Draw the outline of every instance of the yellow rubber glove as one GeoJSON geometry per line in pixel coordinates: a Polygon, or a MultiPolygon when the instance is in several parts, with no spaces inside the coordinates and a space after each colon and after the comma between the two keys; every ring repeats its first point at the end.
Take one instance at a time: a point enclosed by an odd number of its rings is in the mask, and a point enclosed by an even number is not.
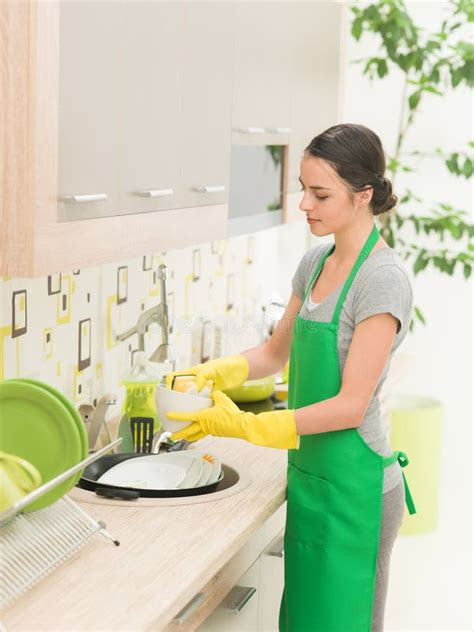
{"type": "Polygon", "coordinates": [[[174,441],[185,439],[189,441],[195,441],[209,435],[244,439],[256,445],[285,449],[299,449],[299,440],[293,410],[282,410],[265,412],[257,414],[241,411],[230,398],[220,391],[214,391],[211,395],[215,405],[210,408],[194,412],[168,412],[167,416],[175,420],[184,421],[193,420],[192,424],[182,430],[172,434],[170,438],[174,441]]]}
{"type": "Polygon", "coordinates": [[[203,388],[207,380],[212,380],[214,390],[224,390],[241,386],[247,379],[249,372],[249,367],[247,359],[242,354],[236,354],[222,357],[185,369],[173,372],[166,376],[166,387],[171,389],[173,377],[179,375],[196,375],[196,387],[199,392],[203,388]]]}

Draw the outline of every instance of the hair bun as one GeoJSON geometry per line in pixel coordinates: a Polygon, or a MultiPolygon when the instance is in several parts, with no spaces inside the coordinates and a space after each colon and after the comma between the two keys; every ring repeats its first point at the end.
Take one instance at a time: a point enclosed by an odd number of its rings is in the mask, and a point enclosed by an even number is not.
{"type": "Polygon", "coordinates": [[[380,184],[380,188],[384,190],[377,195],[376,205],[373,210],[373,215],[378,215],[382,213],[387,212],[397,205],[398,201],[398,197],[393,193],[393,189],[391,181],[386,177],[381,177],[377,175],[377,179],[380,184]]]}

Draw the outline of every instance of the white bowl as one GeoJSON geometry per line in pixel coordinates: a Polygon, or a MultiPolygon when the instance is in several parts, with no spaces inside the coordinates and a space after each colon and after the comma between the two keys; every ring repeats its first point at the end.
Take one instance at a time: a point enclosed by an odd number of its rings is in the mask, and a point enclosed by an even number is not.
{"type": "Polygon", "coordinates": [[[211,398],[188,394],[175,391],[157,384],[155,395],[155,399],[156,407],[159,419],[166,431],[176,432],[185,428],[191,424],[193,420],[185,421],[179,421],[168,418],[167,413],[171,411],[182,412],[192,412],[209,408],[213,406],[213,401],[211,398]]]}

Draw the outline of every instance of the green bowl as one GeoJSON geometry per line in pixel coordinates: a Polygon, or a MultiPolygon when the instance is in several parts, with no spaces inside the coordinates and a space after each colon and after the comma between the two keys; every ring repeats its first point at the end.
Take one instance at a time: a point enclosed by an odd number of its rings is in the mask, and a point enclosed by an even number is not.
{"type": "Polygon", "coordinates": [[[240,403],[260,401],[269,398],[275,390],[275,381],[273,377],[268,377],[255,380],[248,380],[238,387],[232,389],[228,389],[223,392],[236,403],[240,403]]]}

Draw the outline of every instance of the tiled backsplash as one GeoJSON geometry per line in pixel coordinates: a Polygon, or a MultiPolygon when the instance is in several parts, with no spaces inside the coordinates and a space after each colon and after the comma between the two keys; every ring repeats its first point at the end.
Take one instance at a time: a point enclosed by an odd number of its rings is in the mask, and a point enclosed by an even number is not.
{"type": "MultiPolygon", "coordinates": [[[[291,291],[290,280],[300,259],[309,246],[309,232],[306,224],[297,222],[249,235],[203,244],[192,248],[161,253],[93,268],[70,271],[44,278],[30,279],[3,278],[0,282],[0,379],[31,376],[55,385],[76,403],[91,401],[108,390],[122,397],[121,376],[130,367],[132,355],[138,344],[136,334],[123,342],[116,342],[116,335],[134,326],[141,311],[151,307],[161,300],[157,266],[164,262],[168,269],[167,289],[171,327],[170,342],[176,349],[184,367],[201,361],[200,335],[204,321],[210,335],[210,357],[237,352],[259,343],[261,334],[261,307],[277,294],[286,303],[291,291]]],[[[161,342],[160,329],[153,325],[145,336],[146,351],[149,355],[161,342]]]]}

